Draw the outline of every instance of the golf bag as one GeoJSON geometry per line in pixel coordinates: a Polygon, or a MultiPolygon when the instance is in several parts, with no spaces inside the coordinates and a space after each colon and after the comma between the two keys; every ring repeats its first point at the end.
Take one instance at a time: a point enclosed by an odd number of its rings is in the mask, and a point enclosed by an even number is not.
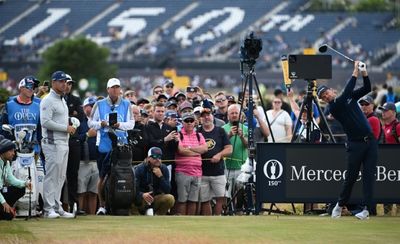
{"type": "Polygon", "coordinates": [[[41,165],[41,161],[36,162],[35,157],[35,151],[34,149],[37,145],[33,138],[35,138],[35,128],[30,125],[23,124],[21,125],[15,125],[15,129],[13,126],[4,124],[2,127],[3,130],[8,132],[15,137],[17,146],[16,158],[11,165],[12,170],[15,177],[21,180],[28,180],[30,170],[32,188],[31,192],[27,190],[25,195],[18,200],[15,205],[16,211],[16,216],[21,217],[29,215],[29,209],[31,209],[31,213],[33,216],[37,215],[36,209],[39,205],[39,197],[40,193],[43,194],[43,168],[41,165]],[[28,205],[30,201],[31,206],[28,205]]]}
{"type": "Polygon", "coordinates": [[[105,184],[105,196],[107,212],[108,212],[112,215],[129,215],[130,209],[135,197],[135,183],[134,172],[132,168],[132,153],[131,146],[126,144],[122,145],[116,145],[116,143],[113,143],[113,148],[111,152],[109,157],[111,168],[110,173],[107,177],[105,184]]]}

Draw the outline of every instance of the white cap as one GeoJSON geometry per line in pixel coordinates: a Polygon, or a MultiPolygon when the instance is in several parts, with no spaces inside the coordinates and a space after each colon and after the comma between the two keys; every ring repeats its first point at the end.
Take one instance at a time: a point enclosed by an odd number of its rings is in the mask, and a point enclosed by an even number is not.
{"type": "Polygon", "coordinates": [[[120,81],[120,80],[116,78],[112,78],[108,80],[107,84],[107,88],[110,88],[117,85],[120,86],[121,86],[120,81]]]}

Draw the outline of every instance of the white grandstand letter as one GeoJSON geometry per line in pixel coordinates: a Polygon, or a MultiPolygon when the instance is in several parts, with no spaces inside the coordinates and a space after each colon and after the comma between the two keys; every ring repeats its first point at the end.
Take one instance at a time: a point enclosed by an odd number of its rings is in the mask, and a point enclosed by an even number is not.
{"type": "Polygon", "coordinates": [[[212,10],[196,17],[188,21],[190,28],[187,28],[187,25],[181,26],[176,30],[174,35],[176,39],[180,41],[182,46],[188,46],[193,44],[189,37],[190,35],[213,19],[221,16],[226,14],[230,15],[224,20],[217,25],[213,26],[212,29],[198,36],[192,38],[195,42],[199,42],[201,43],[208,40],[212,40],[220,36],[229,32],[243,21],[245,14],[244,10],[237,7],[227,7],[217,10],[212,10]]]}
{"type": "MultiPolygon", "coordinates": [[[[47,9],[47,14],[50,14],[47,18],[41,21],[41,22],[34,26],[25,33],[19,37],[20,44],[21,43],[25,45],[30,44],[31,44],[33,38],[48,28],[66,15],[71,11],[69,8],[51,8],[47,9]]],[[[9,41],[10,45],[15,45],[19,42],[16,38],[13,40],[6,40],[9,41]]]]}
{"type": "Polygon", "coordinates": [[[315,19],[314,15],[308,15],[304,17],[301,15],[296,15],[288,21],[279,28],[281,30],[279,31],[285,32],[289,29],[290,29],[294,32],[297,32],[302,28],[309,23],[315,19]]]}
{"type": "Polygon", "coordinates": [[[136,18],[133,16],[156,16],[161,14],[165,12],[165,7],[157,7],[155,8],[131,8],[124,11],[116,17],[111,20],[108,24],[108,26],[121,28],[121,32],[119,34],[119,38],[124,39],[128,35],[133,36],[137,34],[145,28],[147,24],[146,20],[143,18],[136,18]]]}
{"type": "Polygon", "coordinates": [[[263,32],[267,32],[274,28],[275,26],[284,21],[286,21],[290,19],[290,16],[288,15],[274,15],[269,19],[267,23],[262,26],[261,29],[263,32]]]}

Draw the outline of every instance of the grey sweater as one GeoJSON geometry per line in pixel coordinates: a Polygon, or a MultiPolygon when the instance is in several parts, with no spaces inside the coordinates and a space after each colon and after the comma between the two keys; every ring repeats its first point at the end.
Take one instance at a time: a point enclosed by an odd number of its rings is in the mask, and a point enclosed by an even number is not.
{"type": "Polygon", "coordinates": [[[64,98],[51,89],[50,93],[41,101],[40,106],[40,117],[42,128],[43,143],[52,144],[61,144],[68,145],[69,133],[67,132],[68,122],[69,124],[68,115],[68,108],[64,98]]]}

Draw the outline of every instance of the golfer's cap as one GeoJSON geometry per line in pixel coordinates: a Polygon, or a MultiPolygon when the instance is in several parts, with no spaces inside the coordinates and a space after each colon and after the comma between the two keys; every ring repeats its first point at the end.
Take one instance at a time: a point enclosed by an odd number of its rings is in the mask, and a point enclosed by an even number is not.
{"type": "Polygon", "coordinates": [[[61,71],[57,71],[53,73],[51,77],[52,80],[55,81],[67,81],[68,79],[67,74],[65,72],[61,71]]]}
{"type": "Polygon", "coordinates": [[[321,86],[319,86],[317,90],[317,94],[318,98],[322,98],[321,97],[323,94],[325,92],[330,88],[324,85],[321,86]]]}
{"type": "Polygon", "coordinates": [[[157,159],[161,159],[162,157],[162,150],[158,147],[153,147],[149,149],[148,153],[148,157],[151,157],[157,159]]]}
{"type": "Polygon", "coordinates": [[[379,106],[378,109],[385,111],[391,110],[395,112],[396,112],[396,105],[394,103],[390,102],[387,103],[386,102],[383,106],[379,106]]]}
{"type": "Polygon", "coordinates": [[[108,80],[107,84],[107,88],[110,88],[114,86],[118,86],[120,87],[121,85],[120,80],[116,78],[112,78],[108,80]]]}
{"type": "Polygon", "coordinates": [[[363,103],[372,104],[373,104],[374,100],[371,96],[367,95],[363,97],[357,102],[361,104],[363,103]]]}

